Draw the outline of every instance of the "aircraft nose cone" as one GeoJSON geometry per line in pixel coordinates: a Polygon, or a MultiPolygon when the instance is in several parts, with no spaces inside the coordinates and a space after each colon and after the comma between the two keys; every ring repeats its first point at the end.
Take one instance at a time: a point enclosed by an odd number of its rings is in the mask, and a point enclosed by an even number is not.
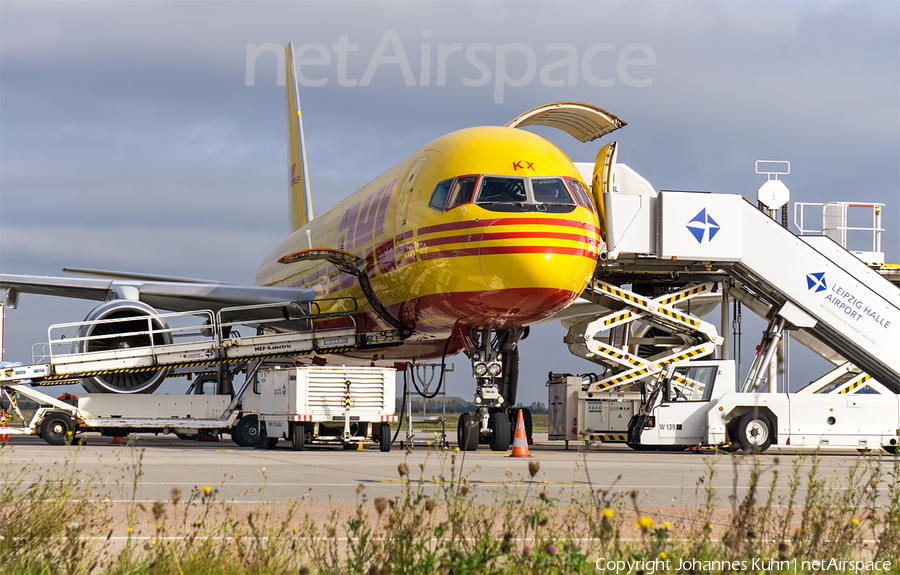
{"type": "Polygon", "coordinates": [[[486,289],[479,302],[480,307],[497,319],[505,318],[523,325],[544,319],[564,308],[582,292],[594,268],[595,262],[589,253],[582,253],[581,230],[559,231],[552,223],[547,225],[518,218],[500,218],[482,231],[479,246],[479,268],[486,289]]]}

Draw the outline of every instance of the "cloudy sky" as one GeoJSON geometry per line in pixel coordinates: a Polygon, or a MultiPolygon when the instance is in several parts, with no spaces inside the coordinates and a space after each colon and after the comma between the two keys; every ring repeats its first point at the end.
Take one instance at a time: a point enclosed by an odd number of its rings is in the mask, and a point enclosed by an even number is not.
{"type": "MultiPolygon", "coordinates": [[[[792,173],[784,178],[795,202],[872,201],[885,203],[883,246],[888,262],[900,263],[900,4],[893,2],[429,2],[253,2],[0,2],[0,271],[55,276],[64,265],[250,282],[267,251],[287,233],[285,107],[276,56],[265,45],[304,47],[302,100],[314,206],[320,213],[435,137],[465,126],[503,124],[539,103],[579,100],[605,108],[630,124],[613,136],[620,142],[619,159],[645,176],[657,189],[707,190],[752,196],[764,179],[753,171],[757,159],[790,160],[792,173]]],[[[30,360],[31,344],[45,338],[49,323],[81,320],[93,303],[24,295],[17,310],[7,311],[6,359],[30,360]]],[[[563,329],[556,324],[541,327],[524,345],[522,401],[546,401],[544,374],[549,371],[591,372],[590,363],[570,357],[562,343],[563,329]]],[[[592,161],[604,140],[583,145],[560,131],[540,131],[577,161],[592,161]]],[[[449,393],[471,397],[468,362],[459,355],[449,393]]],[[[794,378],[808,380],[825,368],[797,351],[794,378]]],[[[763,324],[745,322],[746,358],[763,324]]]]}

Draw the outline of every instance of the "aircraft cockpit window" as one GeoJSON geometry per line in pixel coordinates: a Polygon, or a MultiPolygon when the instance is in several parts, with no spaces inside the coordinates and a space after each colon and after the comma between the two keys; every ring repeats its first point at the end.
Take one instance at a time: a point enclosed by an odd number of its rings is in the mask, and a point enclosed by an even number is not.
{"type": "Polygon", "coordinates": [[[579,181],[573,178],[565,178],[580,205],[594,212],[594,208],[589,195],[587,191],[579,181]]]}
{"type": "Polygon", "coordinates": [[[443,211],[452,185],[454,181],[451,177],[451,179],[445,180],[439,183],[436,187],[432,195],[428,206],[439,211],[443,211]]]}
{"type": "Polygon", "coordinates": [[[482,185],[476,203],[524,203],[528,201],[528,197],[526,191],[525,180],[521,178],[517,178],[495,177],[487,176],[482,179],[482,185]]]}
{"type": "Polygon", "coordinates": [[[562,179],[558,178],[532,178],[531,181],[535,202],[547,204],[575,205],[570,193],[562,179]]]}
{"type": "Polygon", "coordinates": [[[448,210],[457,206],[469,203],[472,201],[473,196],[479,176],[473,175],[471,176],[461,176],[456,179],[452,187],[449,200],[447,206],[448,210]]]}

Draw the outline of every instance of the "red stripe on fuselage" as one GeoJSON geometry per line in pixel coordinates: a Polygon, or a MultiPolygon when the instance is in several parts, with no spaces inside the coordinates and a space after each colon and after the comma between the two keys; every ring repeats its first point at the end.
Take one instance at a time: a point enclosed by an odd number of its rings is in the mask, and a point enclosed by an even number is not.
{"type": "Polygon", "coordinates": [[[586,224],[577,220],[571,220],[529,217],[507,217],[505,218],[462,221],[423,227],[417,230],[419,236],[435,233],[474,228],[484,228],[494,224],[504,225],[557,226],[573,227],[590,231],[598,236],[601,231],[590,223],[586,224]]]}
{"type": "Polygon", "coordinates": [[[472,241],[483,241],[519,239],[554,239],[574,241],[587,243],[592,246],[595,244],[594,239],[586,235],[581,235],[552,232],[527,231],[529,232],[481,232],[479,237],[474,237],[471,235],[463,235],[449,236],[420,240],[418,243],[420,248],[430,247],[456,243],[464,243],[472,241]]]}
{"type": "Polygon", "coordinates": [[[420,257],[423,261],[428,260],[447,258],[492,255],[527,254],[548,254],[567,255],[579,257],[587,257],[592,259],[596,258],[596,253],[590,249],[553,246],[489,246],[485,247],[467,248],[420,253],[420,257]]]}

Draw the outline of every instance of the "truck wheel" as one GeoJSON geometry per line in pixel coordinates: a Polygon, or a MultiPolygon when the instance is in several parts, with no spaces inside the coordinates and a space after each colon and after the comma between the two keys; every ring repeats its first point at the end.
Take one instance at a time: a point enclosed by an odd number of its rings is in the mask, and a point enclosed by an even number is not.
{"type": "Polygon", "coordinates": [[[186,441],[197,441],[199,436],[199,434],[187,434],[177,433],[175,434],[177,438],[186,441]]]}
{"type": "Polygon", "coordinates": [[[40,435],[49,445],[63,445],[71,442],[75,431],[75,425],[73,419],[68,413],[62,412],[51,412],[43,417],[40,428],[40,435]]]}
{"type": "Polygon", "coordinates": [[[492,451],[507,451],[510,446],[510,427],[507,415],[501,412],[496,412],[491,415],[490,420],[492,431],[490,438],[490,447],[492,451]]]}
{"type": "Polygon", "coordinates": [[[458,448],[462,451],[476,451],[480,434],[478,423],[471,413],[462,413],[458,421],[457,434],[457,440],[458,448]]]}
{"type": "Polygon", "coordinates": [[[390,424],[386,423],[381,423],[380,427],[379,444],[381,452],[389,452],[391,448],[392,440],[391,429],[390,424]]]}
{"type": "Polygon", "coordinates": [[[737,428],[737,439],[739,440],[744,452],[751,453],[762,453],[772,444],[772,426],[769,420],[765,415],[748,412],[740,418],[737,428]]]}
{"type": "Polygon", "coordinates": [[[243,447],[258,447],[262,442],[264,435],[260,430],[260,425],[256,415],[247,415],[239,420],[235,425],[231,434],[234,442],[243,447]]]}
{"type": "Polygon", "coordinates": [[[893,455],[897,455],[900,454],[900,451],[898,451],[898,446],[894,445],[886,445],[881,447],[888,453],[893,455]]]}
{"type": "Polygon", "coordinates": [[[305,439],[305,429],[302,424],[294,424],[292,439],[292,447],[293,451],[301,451],[304,449],[305,439]]]}

